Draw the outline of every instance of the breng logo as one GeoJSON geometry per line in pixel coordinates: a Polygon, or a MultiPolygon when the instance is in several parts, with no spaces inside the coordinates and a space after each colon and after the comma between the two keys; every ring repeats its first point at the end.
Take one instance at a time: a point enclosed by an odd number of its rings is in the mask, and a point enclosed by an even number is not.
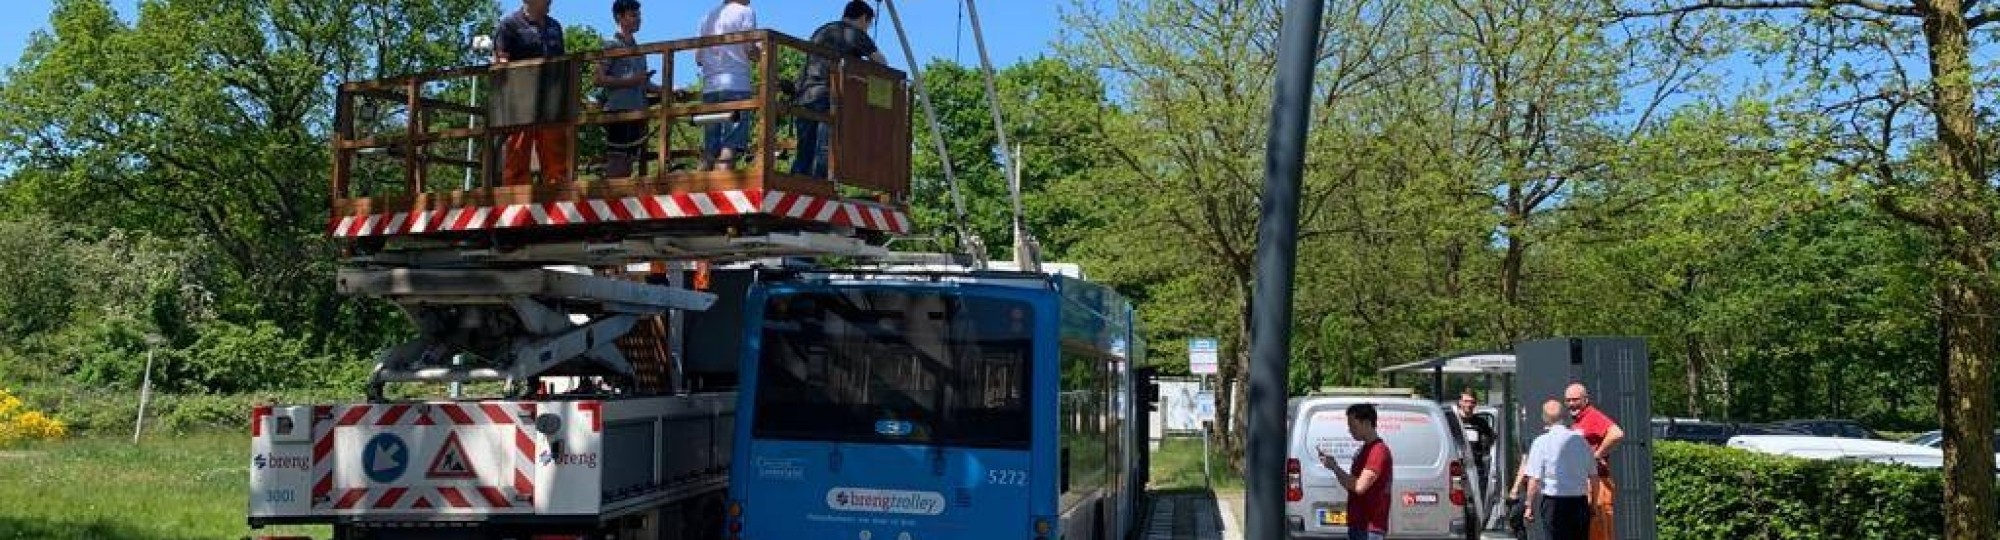
{"type": "Polygon", "coordinates": [[[543,465],[572,466],[580,466],[595,469],[598,465],[598,456],[596,452],[582,453],[567,453],[559,454],[544,450],[539,456],[539,462],[543,465]]]}
{"type": "Polygon", "coordinates": [[[261,470],[266,468],[279,469],[289,469],[306,470],[311,467],[307,456],[283,456],[272,454],[267,457],[265,454],[256,454],[253,459],[254,468],[261,470]]]}
{"type": "Polygon", "coordinates": [[[943,513],[945,500],[941,494],[935,492],[917,491],[883,490],[859,488],[837,487],[827,491],[826,502],[829,508],[838,511],[867,512],[924,515],[937,515],[943,513]]]}

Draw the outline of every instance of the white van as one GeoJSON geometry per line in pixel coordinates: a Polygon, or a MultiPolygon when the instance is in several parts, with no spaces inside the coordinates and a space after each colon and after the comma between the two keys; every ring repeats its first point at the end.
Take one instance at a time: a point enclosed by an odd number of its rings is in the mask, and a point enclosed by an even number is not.
{"type": "Polygon", "coordinates": [[[1290,440],[1287,464],[1287,520],[1291,538],[1346,538],[1348,492],[1341,488],[1332,471],[1322,466],[1317,457],[1318,449],[1336,457],[1342,466],[1350,466],[1361,445],[1347,430],[1346,409],[1356,403],[1374,404],[1378,414],[1378,432],[1390,450],[1394,465],[1394,480],[1390,488],[1390,539],[1477,539],[1477,520],[1468,489],[1468,464],[1464,435],[1455,417],[1431,400],[1407,397],[1318,395],[1292,399],[1287,411],[1290,440]]]}

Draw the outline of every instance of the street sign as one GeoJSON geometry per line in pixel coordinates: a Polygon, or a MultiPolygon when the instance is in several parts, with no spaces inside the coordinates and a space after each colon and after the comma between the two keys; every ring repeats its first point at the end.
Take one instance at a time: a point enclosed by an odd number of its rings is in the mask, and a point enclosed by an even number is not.
{"type": "Polygon", "coordinates": [[[1218,370],[1219,349],[1217,340],[1213,338],[1194,338],[1189,340],[1189,359],[1190,373],[1200,375],[1207,375],[1216,374],[1218,370]]]}
{"type": "Polygon", "coordinates": [[[1194,414],[1194,418],[1196,422],[1210,422],[1214,421],[1216,412],[1215,397],[1213,392],[1204,390],[1196,393],[1194,400],[1196,408],[1194,414]]]}

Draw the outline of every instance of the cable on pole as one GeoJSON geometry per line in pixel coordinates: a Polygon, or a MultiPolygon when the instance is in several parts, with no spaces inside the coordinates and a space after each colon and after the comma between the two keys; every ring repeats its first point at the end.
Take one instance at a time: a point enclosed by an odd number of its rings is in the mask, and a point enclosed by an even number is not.
{"type": "Polygon", "coordinates": [[[963,198],[950,157],[941,124],[922,78],[920,64],[915,56],[899,13],[893,0],[877,0],[889,14],[909,66],[909,73],[919,101],[924,110],[952,201],[954,224],[961,248],[977,270],[986,268],[986,256],[984,244],[970,228],[963,198]]]}

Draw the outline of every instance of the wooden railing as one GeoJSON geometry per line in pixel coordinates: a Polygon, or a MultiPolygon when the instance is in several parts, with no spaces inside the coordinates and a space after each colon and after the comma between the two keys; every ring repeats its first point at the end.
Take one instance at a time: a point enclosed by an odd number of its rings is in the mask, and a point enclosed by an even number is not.
{"type": "Polygon", "coordinates": [[[777,32],[753,31],[710,37],[661,42],[561,57],[459,68],[342,84],[337,94],[333,148],[332,201],[336,214],[417,207],[436,208],[502,200],[531,201],[590,193],[632,191],[654,193],[732,189],[777,189],[828,196],[867,194],[883,203],[902,204],[910,186],[910,93],[903,72],[864,60],[834,60],[829,113],[810,112],[782,93],[781,82],[795,81],[807,58],[837,59],[832,51],[777,32]],[[589,67],[616,58],[644,57],[661,67],[657,82],[670,89],[677,71],[695,69],[685,57],[702,48],[736,44],[758,44],[752,98],[724,103],[701,103],[697,94],[668,90],[642,110],[606,111],[585,99],[589,67]],[[556,130],[569,139],[567,159],[571,183],[501,186],[502,143],[509,135],[530,130],[556,130]],[[577,166],[603,159],[601,154],[577,144],[606,124],[643,120],[648,127],[647,150],[629,178],[606,178],[584,174],[577,166]],[[739,168],[722,171],[699,171],[701,128],[690,121],[705,114],[754,113],[748,157],[739,168]],[[796,156],[792,123],[801,117],[829,125],[828,179],[790,175],[780,162],[796,156]]]}

